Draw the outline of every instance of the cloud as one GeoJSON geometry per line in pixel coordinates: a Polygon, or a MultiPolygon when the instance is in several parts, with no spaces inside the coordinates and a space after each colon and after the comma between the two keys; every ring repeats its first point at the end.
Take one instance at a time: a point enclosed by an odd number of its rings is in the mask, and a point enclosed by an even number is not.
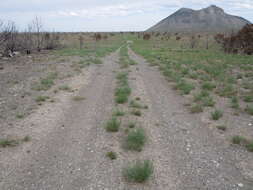
{"type": "Polygon", "coordinates": [[[24,26],[32,20],[35,16],[39,16],[44,20],[45,24],[58,30],[110,30],[110,28],[113,30],[144,30],[162,19],[168,16],[178,9],[184,7],[196,9],[200,9],[208,6],[214,4],[223,8],[230,14],[238,15],[250,20],[253,21],[253,0],[126,0],[108,0],[104,1],[98,0],[24,0],[9,0],[1,2],[0,11],[0,18],[7,20],[12,20],[18,23],[21,27],[24,26]]]}
{"type": "Polygon", "coordinates": [[[123,3],[114,5],[100,6],[88,8],[81,9],[73,11],[74,10],[63,10],[57,11],[57,14],[64,16],[78,16],[84,18],[88,18],[107,17],[113,17],[120,16],[120,17],[132,15],[137,14],[143,14],[149,12],[155,12],[159,11],[173,7],[179,7],[179,6],[178,2],[162,4],[162,3],[158,1],[159,2],[149,2],[127,3],[123,3]]]}

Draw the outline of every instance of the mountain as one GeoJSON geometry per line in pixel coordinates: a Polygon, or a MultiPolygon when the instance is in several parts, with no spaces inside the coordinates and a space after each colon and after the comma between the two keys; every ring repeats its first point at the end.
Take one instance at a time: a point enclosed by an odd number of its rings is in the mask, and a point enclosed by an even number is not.
{"type": "Polygon", "coordinates": [[[250,23],[249,21],[241,17],[230,15],[224,12],[224,10],[214,5],[208,7],[200,10],[194,10],[186,8],[182,8],[175,12],[175,13],[164,19],[154,26],[147,30],[147,32],[176,32],[183,33],[181,32],[189,33],[204,32],[213,33],[238,31],[245,25],[250,23]]]}

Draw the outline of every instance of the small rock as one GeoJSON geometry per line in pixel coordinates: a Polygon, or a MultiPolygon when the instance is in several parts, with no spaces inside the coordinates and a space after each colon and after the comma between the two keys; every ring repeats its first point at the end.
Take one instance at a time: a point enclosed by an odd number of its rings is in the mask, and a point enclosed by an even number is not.
{"type": "Polygon", "coordinates": [[[20,55],[20,52],[16,51],[15,52],[14,50],[13,55],[20,55]]]}
{"type": "Polygon", "coordinates": [[[252,126],[252,123],[249,123],[248,126],[252,126]]]}
{"type": "Polygon", "coordinates": [[[241,182],[240,184],[239,182],[238,187],[243,187],[244,186],[241,182]]]}

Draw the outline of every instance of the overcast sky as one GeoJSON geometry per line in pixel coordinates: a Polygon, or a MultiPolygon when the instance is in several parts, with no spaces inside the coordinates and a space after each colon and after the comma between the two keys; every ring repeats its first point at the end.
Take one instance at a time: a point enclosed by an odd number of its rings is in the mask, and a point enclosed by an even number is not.
{"type": "Polygon", "coordinates": [[[200,9],[208,6],[214,4],[224,9],[227,13],[241,16],[253,22],[253,0],[2,0],[0,7],[0,19],[5,21],[10,20],[15,21],[19,27],[21,29],[29,23],[36,16],[41,17],[46,29],[61,31],[136,31],[145,30],[164,18],[170,15],[178,9],[183,7],[196,9],[200,9]]]}

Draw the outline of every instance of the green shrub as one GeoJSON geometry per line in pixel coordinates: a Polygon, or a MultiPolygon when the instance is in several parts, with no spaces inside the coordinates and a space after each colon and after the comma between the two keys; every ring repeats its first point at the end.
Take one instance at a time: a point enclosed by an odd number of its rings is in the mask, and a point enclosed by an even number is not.
{"type": "Polygon", "coordinates": [[[252,141],[247,144],[245,145],[247,146],[245,146],[248,151],[253,152],[253,141],[252,141]]]}
{"type": "Polygon", "coordinates": [[[125,86],[117,88],[115,94],[116,98],[116,102],[119,104],[123,104],[127,102],[128,100],[128,98],[131,93],[131,89],[127,86],[125,86]]]}
{"type": "Polygon", "coordinates": [[[231,99],[231,107],[235,109],[239,109],[239,102],[237,97],[235,96],[234,95],[231,99]]]}
{"type": "Polygon", "coordinates": [[[142,114],[140,110],[134,109],[131,111],[131,114],[137,116],[141,116],[142,114]]]}
{"type": "Polygon", "coordinates": [[[0,139],[0,147],[4,148],[9,147],[13,147],[19,145],[19,141],[11,139],[0,139]]]}
{"type": "Polygon", "coordinates": [[[116,120],[118,119],[114,117],[110,119],[106,124],[106,131],[111,132],[117,132],[119,129],[120,125],[120,121],[116,120]]]}
{"type": "Polygon", "coordinates": [[[127,136],[125,141],[125,145],[124,147],[129,150],[141,151],[146,141],[146,136],[144,130],[141,128],[139,128],[129,132],[128,136],[127,136]]]}
{"type": "Polygon", "coordinates": [[[210,95],[208,91],[204,90],[202,90],[202,91],[196,94],[194,94],[194,102],[197,102],[202,101],[203,98],[208,97],[210,96],[208,95],[210,95]]]}
{"type": "Polygon", "coordinates": [[[59,90],[66,91],[71,91],[71,88],[67,85],[63,85],[59,87],[59,90]]]}
{"type": "Polygon", "coordinates": [[[223,116],[223,112],[219,110],[215,110],[214,112],[211,112],[211,118],[214,120],[218,120],[223,116]]]}
{"type": "Polygon", "coordinates": [[[220,96],[225,97],[231,97],[236,95],[237,94],[237,90],[235,89],[233,85],[224,85],[226,86],[222,86],[217,90],[219,91],[217,91],[220,96]]]}
{"type": "Polygon", "coordinates": [[[26,116],[22,113],[18,113],[17,115],[16,113],[16,118],[18,119],[22,119],[26,116]]]}
{"type": "Polygon", "coordinates": [[[115,152],[109,151],[111,152],[107,152],[106,156],[112,160],[115,160],[117,158],[117,154],[115,152]]]}
{"type": "Polygon", "coordinates": [[[182,93],[183,94],[187,95],[185,94],[190,94],[190,93],[195,87],[194,88],[193,84],[185,82],[187,81],[182,80],[180,81],[176,84],[175,88],[180,90],[182,93]]]}
{"type": "Polygon", "coordinates": [[[37,102],[45,102],[48,98],[49,100],[49,96],[39,96],[34,100],[37,102]]]}
{"type": "Polygon", "coordinates": [[[77,101],[81,101],[85,100],[85,97],[79,96],[74,96],[72,99],[72,100],[77,101]]]}
{"type": "Polygon", "coordinates": [[[210,97],[204,97],[202,100],[202,104],[203,106],[212,107],[215,105],[215,101],[211,98],[213,97],[208,96],[210,97]]]}
{"type": "Polygon", "coordinates": [[[224,131],[226,131],[227,127],[223,125],[219,125],[218,127],[217,125],[217,129],[224,131]]]}
{"type": "Polygon", "coordinates": [[[244,137],[237,135],[235,136],[233,136],[232,141],[233,144],[241,144],[246,142],[246,139],[244,137]]]}
{"type": "Polygon", "coordinates": [[[113,112],[113,116],[120,117],[120,116],[124,116],[125,114],[125,112],[118,109],[117,109],[113,112]]]}
{"type": "Polygon", "coordinates": [[[190,112],[193,113],[198,113],[203,112],[203,108],[200,104],[196,104],[192,106],[191,105],[190,112]]]}
{"type": "Polygon", "coordinates": [[[140,161],[136,161],[134,164],[127,167],[123,169],[123,175],[128,181],[133,182],[141,183],[147,181],[153,173],[153,165],[151,161],[147,160],[146,160],[142,162],[140,161]]]}
{"type": "Polygon", "coordinates": [[[245,110],[248,114],[253,115],[253,104],[251,105],[247,105],[246,109],[245,110]]]}
{"type": "Polygon", "coordinates": [[[129,122],[128,127],[130,128],[134,128],[136,125],[136,123],[134,122],[129,122]]]}
{"type": "Polygon", "coordinates": [[[204,82],[201,87],[203,90],[209,90],[209,91],[213,90],[216,86],[216,85],[210,82],[204,82]]]}
{"type": "Polygon", "coordinates": [[[253,102],[253,95],[251,96],[252,95],[248,95],[243,97],[244,102],[253,102]]]}
{"type": "Polygon", "coordinates": [[[47,77],[46,78],[42,78],[40,82],[41,83],[36,83],[33,87],[32,89],[35,90],[40,91],[44,90],[45,91],[51,88],[54,84],[54,80],[57,78],[58,74],[59,73],[54,72],[53,73],[49,73],[47,77]]]}

